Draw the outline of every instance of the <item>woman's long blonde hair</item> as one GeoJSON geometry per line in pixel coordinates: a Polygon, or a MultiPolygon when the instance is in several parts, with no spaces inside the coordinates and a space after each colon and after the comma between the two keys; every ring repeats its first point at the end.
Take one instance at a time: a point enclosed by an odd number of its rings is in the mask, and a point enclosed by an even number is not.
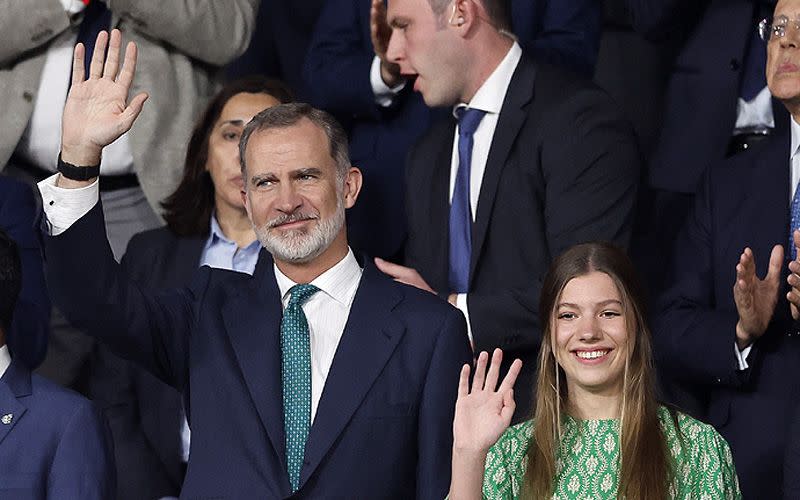
{"type": "Polygon", "coordinates": [[[528,461],[524,490],[524,498],[541,499],[552,499],[557,471],[556,463],[559,453],[561,433],[561,419],[567,400],[567,386],[563,369],[557,363],[553,347],[555,308],[564,288],[571,279],[596,271],[605,273],[613,280],[622,298],[628,334],[628,345],[620,413],[620,455],[618,490],[618,498],[637,499],[667,499],[672,470],[665,438],[659,424],[651,343],[651,334],[646,324],[643,295],[633,265],[623,251],[609,243],[587,243],[574,246],[555,259],[544,280],[540,297],[540,315],[543,331],[538,366],[535,402],[533,435],[528,452],[528,461]]]}

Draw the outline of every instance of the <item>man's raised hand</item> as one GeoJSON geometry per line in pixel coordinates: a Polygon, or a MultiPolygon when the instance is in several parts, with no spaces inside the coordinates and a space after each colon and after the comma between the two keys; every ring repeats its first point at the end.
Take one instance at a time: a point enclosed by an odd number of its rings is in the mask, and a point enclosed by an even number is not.
{"type": "Polygon", "coordinates": [[[740,349],[744,349],[764,333],[773,315],[777,303],[781,269],[783,262],[783,246],[775,245],[771,252],[767,274],[763,280],[756,277],[755,259],[751,248],[745,248],[736,267],[736,279],[733,288],[733,294],[739,316],[739,320],[736,326],[736,340],[740,349]]]}
{"type": "Polygon", "coordinates": [[[85,48],[82,43],[77,44],[74,51],[72,80],[62,119],[62,158],[65,162],[82,166],[98,165],[103,147],[107,146],[129,130],[141,111],[147,96],[143,91],[128,101],[128,95],[135,73],[137,49],[133,41],[127,44],[123,61],[120,68],[121,33],[115,29],[109,34],[103,31],[98,35],[87,79],[84,69],[85,48]],[[107,45],[108,53],[104,60],[107,45]]]}

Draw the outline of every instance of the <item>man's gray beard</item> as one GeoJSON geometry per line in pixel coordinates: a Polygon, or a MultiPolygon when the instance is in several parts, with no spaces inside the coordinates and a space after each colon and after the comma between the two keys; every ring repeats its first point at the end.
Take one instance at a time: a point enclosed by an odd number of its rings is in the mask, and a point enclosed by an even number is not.
{"type": "Polygon", "coordinates": [[[324,252],[334,240],[345,223],[345,210],[341,199],[337,203],[337,208],[333,216],[326,220],[318,220],[317,224],[308,232],[300,230],[293,230],[285,232],[283,236],[270,233],[270,221],[259,227],[253,228],[262,246],[270,252],[275,260],[297,263],[305,263],[314,259],[324,252]]]}

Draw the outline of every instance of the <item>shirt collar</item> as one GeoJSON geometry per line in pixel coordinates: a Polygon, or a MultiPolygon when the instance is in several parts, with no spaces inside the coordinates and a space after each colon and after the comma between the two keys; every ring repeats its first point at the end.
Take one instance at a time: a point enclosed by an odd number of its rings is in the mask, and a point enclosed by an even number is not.
{"type": "MultiPolygon", "coordinates": [[[[335,265],[320,275],[310,283],[335,300],[346,306],[352,302],[362,270],[352,251],[349,247],[347,255],[335,265]]],[[[283,303],[287,302],[290,289],[297,284],[280,271],[278,267],[274,264],[274,272],[283,303]]]]}
{"type": "Polygon", "coordinates": [[[488,78],[481,86],[468,104],[460,103],[453,108],[453,114],[457,119],[456,110],[463,107],[467,107],[497,114],[501,111],[504,99],[512,77],[522,55],[522,50],[516,40],[503,59],[488,78]]]}
{"type": "Polygon", "coordinates": [[[4,375],[11,363],[11,358],[9,350],[7,345],[3,345],[0,349],[0,379],[4,375]]]}
{"type": "MultiPolygon", "coordinates": [[[[213,245],[219,241],[228,244],[236,245],[238,244],[225,236],[216,218],[216,212],[213,212],[210,221],[210,233],[205,245],[205,249],[208,250],[213,245]]],[[[246,249],[260,244],[259,240],[255,239],[246,249]]]]}
{"type": "Polygon", "coordinates": [[[793,117],[790,117],[791,131],[791,140],[790,159],[794,158],[800,151],[797,150],[800,149],[800,124],[797,123],[793,117]]]}

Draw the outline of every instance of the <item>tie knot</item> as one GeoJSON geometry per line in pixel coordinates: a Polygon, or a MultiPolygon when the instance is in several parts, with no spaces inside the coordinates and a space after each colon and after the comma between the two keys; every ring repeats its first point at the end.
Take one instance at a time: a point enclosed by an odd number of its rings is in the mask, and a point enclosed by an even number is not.
{"type": "Polygon", "coordinates": [[[458,108],[456,112],[459,124],[459,136],[472,136],[477,128],[486,112],[482,110],[471,108],[458,108]]]}
{"type": "Polygon", "coordinates": [[[316,286],[309,284],[300,284],[293,286],[290,290],[290,298],[288,307],[298,306],[302,306],[306,300],[319,290],[316,286]]]}

